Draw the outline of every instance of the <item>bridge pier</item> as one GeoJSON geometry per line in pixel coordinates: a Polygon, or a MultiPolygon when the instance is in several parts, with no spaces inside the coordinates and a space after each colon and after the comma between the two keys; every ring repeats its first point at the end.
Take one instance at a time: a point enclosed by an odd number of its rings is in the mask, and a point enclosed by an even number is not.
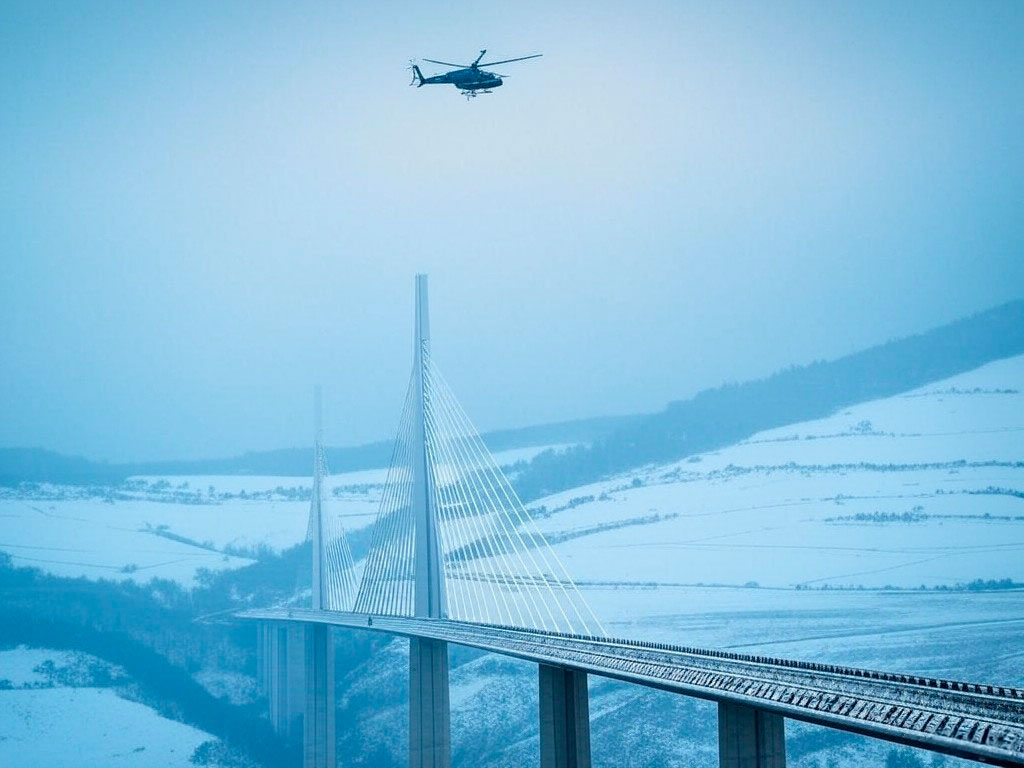
{"type": "Polygon", "coordinates": [[[296,748],[302,744],[302,768],[336,768],[335,729],[335,690],[334,655],[328,626],[318,624],[293,624],[283,625],[263,622],[258,627],[258,670],[261,688],[268,698],[270,722],[276,734],[296,748]]]}
{"type": "Polygon", "coordinates": [[[410,768],[449,768],[451,760],[450,737],[449,671],[447,642],[422,638],[410,638],[410,741],[409,746],[410,768]]]}
{"type": "Polygon", "coordinates": [[[589,698],[586,673],[562,667],[539,664],[540,763],[541,768],[590,768],[591,762],[589,709],[589,698]]]}
{"type": "Polygon", "coordinates": [[[302,719],[305,708],[303,629],[302,625],[270,623],[261,623],[258,638],[258,648],[263,659],[258,664],[261,688],[268,698],[268,713],[273,730],[286,741],[293,744],[302,743],[302,719]]]}
{"type": "Polygon", "coordinates": [[[719,768],[785,768],[786,763],[784,729],[784,718],[780,715],[747,705],[720,702],[718,706],[719,768]]]}
{"type": "Polygon", "coordinates": [[[335,720],[336,716],[335,699],[335,669],[333,648],[329,626],[321,624],[306,624],[304,628],[304,675],[305,691],[303,721],[303,768],[336,768],[335,720]]]}

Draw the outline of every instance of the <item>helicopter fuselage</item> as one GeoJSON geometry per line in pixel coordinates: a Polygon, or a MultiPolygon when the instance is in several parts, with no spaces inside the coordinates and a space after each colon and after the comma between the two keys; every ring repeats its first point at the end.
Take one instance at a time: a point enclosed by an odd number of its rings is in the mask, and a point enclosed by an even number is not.
{"type": "Polygon", "coordinates": [[[438,65],[455,68],[441,74],[425,78],[415,61],[410,61],[410,68],[414,74],[410,85],[449,84],[456,86],[468,99],[482,93],[487,93],[503,84],[503,76],[493,72],[482,69],[483,66],[493,66],[523,61],[540,57],[543,54],[538,54],[494,61],[482,62],[487,50],[483,49],[471,64],[465,65],[433,59],[423,59],[423,61],[438,65]]]}
{"type": "Polygon", "coordinates": [[[501,77],[496,74],[476,68],[464,68],[435,76],[422,78],[422,84],[451,84],[462,90],[467,91],[487,90],[501,86],[503,82],[501,77]]]}

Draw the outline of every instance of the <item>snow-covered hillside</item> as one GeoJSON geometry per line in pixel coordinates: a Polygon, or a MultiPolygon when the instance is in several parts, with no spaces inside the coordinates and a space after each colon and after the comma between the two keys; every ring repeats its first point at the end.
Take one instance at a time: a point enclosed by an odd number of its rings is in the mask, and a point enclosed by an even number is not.
{"type": "Polygon", "coordinates": [[[862,404],[825,419],[763,432],[733,447],[566,492],[539,502],[552,514],[538,523],[550,539],[557,541],[576,578],[585,582],[643,582],[742,585],[751,581],[767,587],[951,586],[977,579],[1024,578],[1024,356],[999,362],[898,397],[862,404]]]}
{"type": "Polygon", "coordinates": [[[193,766],[191,759],[197,748],[214,737],[192,727],[163,717],[145,704],[123,698],[110,683],[119,679],[120,671],[94,658],[78,653],[21,647],[0,651],[0,765],[22,768],[49,768],[53,766],[74,766],[78,768],[110,768],[114,766],[168,768],[193,766]],[[97,678],[102,678],[103,687],[97,687],[97,678]]]}
{"type": "Polygon", "coordinates": [[[639,471],[543,499],[531,506],[547,509],[538,521],[611,633],[710,646],[744,648],[773,654],[1022,683],[1024,660],[1009,649],[1024,643],[1024,590],[963,590],[975,580],[1024,580],[1024,358],[1016,356],[900,396],[854,406],[825,419],[767,431],[726,449],[639,471]]]}

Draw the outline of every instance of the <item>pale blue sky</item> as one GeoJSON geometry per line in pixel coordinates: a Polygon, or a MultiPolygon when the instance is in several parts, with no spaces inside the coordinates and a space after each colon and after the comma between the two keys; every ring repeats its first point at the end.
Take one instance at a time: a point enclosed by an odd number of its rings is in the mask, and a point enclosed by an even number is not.
{"type": "Polygon", "coordinates": [[[785,365],[832,357],[1024,295],[1024,45],[1024,4],[1019,2],[577,3],[67,3],[6,2],[0,8],[0,399],[0,445],[36,445],[110,460],[211,456],[308,442],[312,387],[322,381],[332,444],[384,438],[394,429],[411,360],[413,274],[430,273],[435,358],[479,426],[491,428],[602,414],[653,410],[704,387],[766,374],[785,365]],[[496,68],[510,76],[502,90],[468,103],[450,86],[407,88],[409,57],[471,60],[482,46],[498,59],[542,51],[545,58],[496,68]]]}

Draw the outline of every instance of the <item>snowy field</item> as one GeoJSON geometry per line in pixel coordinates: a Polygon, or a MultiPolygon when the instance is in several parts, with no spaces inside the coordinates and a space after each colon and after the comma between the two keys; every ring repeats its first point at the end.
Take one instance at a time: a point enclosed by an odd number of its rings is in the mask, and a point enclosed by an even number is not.
{"type": "Polygon", "coordinates": [[[903,395],[852,407],[829,418],[766,431],[729,448],[668,465],[653,467],[540,500],[550,515],[538,521],[611,634],[888,669],[1024,685],[1024,591],[949,589],[978,580],[1024,580],[1024,359],[1017,356],[903,395]]]}
{"type": "Polygon", "coordinates": [[[215,737],[184,724],[164,718],[148,706],[121,697],[113,687],[94,687],[96,670],[117,673],[104,663],[83,654],[21,647],[0,652],[0,765],[21,768],[48,768],[73,765],[77,768],[112,768],[119,766],[138,768],[184,768],[195,765],[190,760],[197,746],[215,737]]]}
{"type": "Polygon", "coordinates": [[[763,587],[938,587],[984,579],[1024,579],[1024,357],[1018,356],[901,396],[855,406],[829,418],[764,432],[732,447],[565,492],[538,502],[554,513],[539,521],[579,581],[742,585],[752,581],[763,587]]]}
{"type": "MultiPolygon", "coordinates": [[[[192,586],[198,569],[235,569],[252,561],[247,556],[262,546],[278,551],[304,540],[309,510],[310,479],[298,477],[232,476],[138,477],[115,489],[94,490],[49,485],[29,494],[7,492],[0,496],[0,550],[12,556],[15,565],[38,567],[57,576],[136,580],[143,583],[157,576],[192,586]]],[[[326,512],[348,532],[359,531],[374,523],[387,470],[379,469],[331,475],[326,484],[329,496],[326,512]]],[[[557,445],[515,449],[495,454],[500,466],[509,467],[550,448],[562,449],[567,446],[557,445]]]]}

